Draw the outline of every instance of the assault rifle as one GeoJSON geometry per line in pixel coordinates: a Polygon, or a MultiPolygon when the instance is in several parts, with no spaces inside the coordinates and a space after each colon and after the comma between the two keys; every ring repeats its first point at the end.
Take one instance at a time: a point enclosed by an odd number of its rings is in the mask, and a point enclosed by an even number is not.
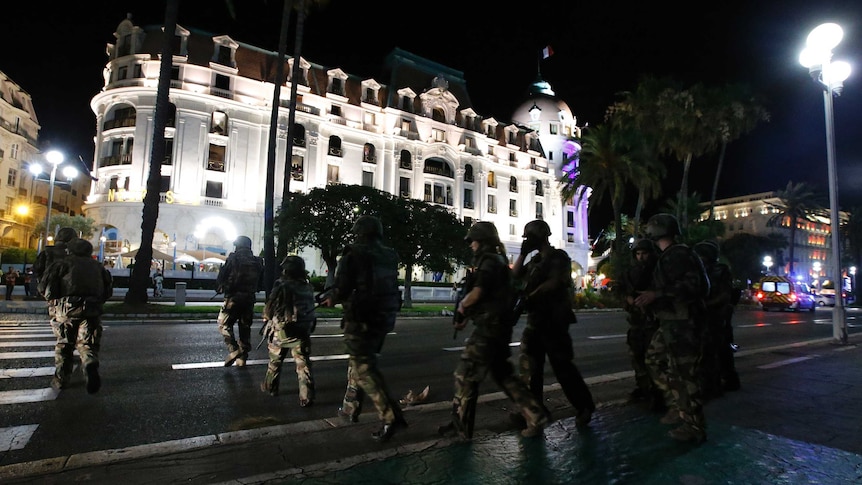
{"type": "Polygon", "coordinates": [[[465,315],[457,311],[460,303],[467,294],[468,288],[472,289],[473,283],[473,272],[468,269],[467,273],[456,285],[456,289],[452,324],[455,328],[453,334],[453,340],[457,339],[457,336],[459,332],[457,325],[461,324],[465,320],[465,315]]]}
{"type": "MultiPolygon", "coordinates": [[[[265,325],[261,327],[259,333],[262,337],[261,339],[255,348],[255,350],[259,349],[264,342],[270,340],[274,331],[271,325],[271,321],[266,321],[265,325]]],[[[322,306],[324,300],[326,299],[328,291],[332,288],[330,286],[314,296],[316,304],[311,311],[315,311],[322,306]]],[[[313,333],[316,327],[316,320],[315,318],[309,333],[313,333]]]]}

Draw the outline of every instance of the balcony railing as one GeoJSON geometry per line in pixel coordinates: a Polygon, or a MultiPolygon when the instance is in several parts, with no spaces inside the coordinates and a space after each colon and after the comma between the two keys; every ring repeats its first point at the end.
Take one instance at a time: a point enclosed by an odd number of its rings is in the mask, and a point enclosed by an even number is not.
{"type": "Polygon", "coordinates": [[[136,123],[136,117],[127,117],[118,119],[106,120],[103,125],[103,132],[111,129],[126,127],[134,127],[136,123]]]}
{"type": "Polygon", "coordinates": [[[111,166],[132,164],[132,154],[121,154],[119,155],[111,155],[104,157],[100,158],[100,167],[104,167],[111,166]]]}
{"type": "Polygon", "coordinates": [[[234,99],[234,94],[231,90],[220,88],[214,87],[210,87],[210,94],[219,97],[230,99],[234,99]]]}

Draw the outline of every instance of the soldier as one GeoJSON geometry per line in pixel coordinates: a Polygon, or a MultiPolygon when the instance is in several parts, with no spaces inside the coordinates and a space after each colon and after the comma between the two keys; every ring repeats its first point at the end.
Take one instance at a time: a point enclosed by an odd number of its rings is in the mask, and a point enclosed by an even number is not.
{"type": "Polygon", "coordinates": [[[264,307],[263,318],[266,323],[264,334],[268,336],[268,346],[269,362],[265,378],[261,385],[261,390],[274,396],[278,395],[281,370],[284,359],[289,352],[294,360],[298,383],[300,407],[307,407],[313,404],[315,392],[310,360],[311,344],[310,336],[316,325],[313,288],[308,279],[304,260],[298,256],[286,256],[282,263],[282,276],[276,281],[264,307]]]}
{"type": "MultiPolygon", "coordinates": [[[[58,230],[54,241],[54,245],[45,247],[37,256],[36,260],[33,266],[33,275],[36,280],[38,293],[38,285],[41,280],[46,269],[52,262],[66,257],[66,251],[67,243],[77,238],[78,234],[74,228],[70,227],[63,227],[58,230]]],[[[53,308],[52,304],[49,300],[47,303],[47,310],[49,317],[53,319],[53,308]]]]}
{"type": "Polygon", "coordinates": [[[681,233],[678,221],[672,214],[657,214],[649,219],[646,231],[647,237],[654,241],[660,252],[654,273],[651,289],[644,291],[634,300],[634,304],[654,313],[658,319],[659,327],[654,335],[647,352],[646,361],[656,386],[664,392],[668,413],[661,419],[664,424],[682,423],[679,427],[670,431],[669,436],[676,440],[699,443],[706,440],[706,423],[704,415],[700,381],[701,329],[700,316],[704,310],[704,300],[709,292],[709,281],[701,261],[691,248],[675,240],[681,233]]]}
{"type": "Polygon", "coordinates": [[[58,390],[64,388],[70,383],[73,366],[73,350],[77,348],[85,375],[87,392],[91,394],[98,392],[102,383],[98,372],[100,343],[102,330],[101,319],[104,304],[113,294],[111,274],[92,258],[93,245],[86,240],[74,239],[67,243],[68,256],[54,261],[45,270],[38,284],[38,290],[54,309],[51,322],[52,329],[57,341],[55,348],[55,372],[50,386],[58,390]]]}
{"type": "Polygon", "coordinates": [[[217,319],[219,331],[223,337],[229,352],[224,364],[226,368],[235,363],[240,367],[245,366],[251,346],[250,337],[256,299],[256,293],[260,287],[263,274],[263,264],[261,259],[253,254],[251,239],[246,236],[239,236],[234,243],[236,250],[229,255],[217,278],[217,293],[225,293],[224,301],[217,319]],[[238,321],[239,342],[235,337],[233,326],[238,321]]]}
{"type": "Polygon", "coordinates": [[[509,346],[513,331],[511,273],[502,250],[502,246],[495,226],[489,222],[477,222],[469,229],[465,240],[469,243],[474,255],[471,266],[475,268],[473,276],[467,283],[466,292],[455,311],[464,316],[453,323],[456,329],[463,329],[470,320],[476,327],[467,341],[454,374],[455,379],[451,422],[437,429],[442,436],[456,435],[463,439],[472,440],[479,385],[489,372],[496,383],[519,408],[526,422],[526,428],[521,431],[523,437],[537,436],[547,423],[548,417],[541,404],[525,384],[515,376],[513,366],[508,360],[510,355],[509,346]]]}
{"type": "Polygon", "coordinates": [[[626,273],[624,281],[626,294],[625,308],[629,325],[626,342],[635,376],[635,389],[629,394],[632,401],[647,401],[651,408],[658,411],[664,411],[664,401],[661,392],[657,390],[647,367],[645,358],[651,340],[658,327],[658,322],[653,314],[635,305],[634,301],[640,292],[648,289],[651,283],[656,261],[656,251],[654,243],[648,239],[639,239],[632,248],[633,264],[626,273]]]}
{"type": "Polygon", "coordinates": [[[338,263],[333,288],[321,304],[329,307],[342,302],[344,309],[342,324],[345,346],[349,357],[347,389],[338,415],[351,422],[358,421],[365,395],[371,399],[383,424],[380,430],[371,435],[380,442],[387,441],[398,431],[408,426],[397,401],[392,398],[378,365],[377,355],[382,351],[385,336],[394,329],[395,320],[401,304],[401,295],[397,280],[398,257],[396,251],[380,243],[383,236],[382,225],[378,217],[363,215],[357,219],[352,229],[355,239],[354,243],[346,247],[338,263]]]}
{"type": "Polygon", "coordinates": [[[694,245],[693,249],[702,260],[710,280],[710,293],[706,303],[706,311],[704,315],[703,354],[701,366],[704,398],[720,396],[726,390],[736,390],[740,388],[739,378],[735,368],[733,352],[727,331],[733,312],[733,295],[734,291],[730,269],[726,264],[719,262],[720,251],[718,244],[712,241],[703,241],[694,245]]]}
{"type": "Polygon", "coordinates": [[[572,310],[574,287],[571,277],[571,259],[565,251],[554,248],[549,242],[550,228],[544,220],[534,220],[525,225],[520,253],[513,267],[513,276],[523,281],[528,315],[526,326],[521,337],[519,363],[521,380],[528,386],[538,402],[543,403],[543,383],[544,365],[546,356],[565,395],[577,411],[576,426],[583,427],[589,424],[595,408],[591,393],[582,376],[573,361],[574,356],[571,338],[569,334],[569,325],[577,321],[572,310]],[[534,251],[539,251],[525,264],[526,256],[534,251]]]}

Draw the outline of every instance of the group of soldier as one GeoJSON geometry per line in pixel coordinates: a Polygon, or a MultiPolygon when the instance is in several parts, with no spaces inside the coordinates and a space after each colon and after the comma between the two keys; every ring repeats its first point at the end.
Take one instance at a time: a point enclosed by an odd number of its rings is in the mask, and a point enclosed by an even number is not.
{"type": "MultiPolygon", "coordinates": [[[[520,254],[511,269],[495,226],[488,222],[475,222],[464,237],[474,253],[452,323],[457,331],[474,324],[455,371],[451,421],[439,427],[439,434],[472,439],[480,384],[488,374],[519,409],[511,418],[521,423],[523,437],[537,436],[551,419],[542,399],[544,364],[548,360],[561,388],[576,411],[576,426],[587,427],[596,408],[591,392],[575,365],[569,326],[575,322],[570,256],[550,244],[551,227],[540,219],[525,225],[520,254]],[[523,311],[527,314],[516,369],[509,360],[513,328],[523,311]]],[[[718,262],[718,244],[703,241],[692,248],[679,242],[680,223],[670,214],[657,214],[648,221],[645,238],[633,246],[634,262],[627,276],[628,343],[637,385],[631,397],[650,401],[655,410],[667,411],[661,422],[681,425],[668,433],[679,441],[703,442],[706,438],[706,424],[702,409],[704,398],[740,388],[731,348],[732,287],[728,267],[718,262]]],[[[398,253],[383,244],[383,228],[379,218],[363,214],[353,225],[353,242],[347,245],[337,264],[333,285],[316,298],[302,257],[290,255],[281,262],[282,272],[265,301],[262,333],[267,344],[269,360],[261,391],[278,396],[283,361],[289,354],[295,361],[300,407],[313,405],[316,391],[311,366],[311,335],[316,325],[315,306],[343,305],[343,340],[348,357],[347,387],[337,415],[349,423],[358,421],[366,394],[375,406],[382,427],[371,437],[384,442],[408,425],[398,401],[393,399],[377,361],[387,334],[393,330],[402,299],[397,280],[398,253]]],[[[61,228],[54,245],[41,252],[34,267],[40,293],[46,298],[56,339],[54,387],[61,390],[71,382],[73,349],[79,351],[89,394],[100,390],[98,355],[103,304],[112,294],[111,274],[92,258],[92,244],[77,237],[73,228],[61,228]]],[[[225,295],[216,324],[228,350],[224,366],[245,366],[251,349],[251,330],[257,291],[262,287],[263,261],[253,254],[251,239],[240,235],[217,278],[217,292],[225,295]]]]}
{"type": "Polygon", "coordinates": [[[740,388],[740,384],[734,363],[731,320],[735,301],[731,274],[728,265],[719,262],[719,245],[712,240],[702,241],[691,247],[680,242],[681,230],[677,218],[670,214],[657,214],[648,220],[645,238],[636,242],[632,248],[633,262],[625,277],[626,307],[629,325],[627,341],[636,383],[631,399],[645,402],[655,411],[666,413],[660,420],[663,424],[679,424],[668,434],[678,441],[699,443],[706,440],[706,422],[703,413],[703,401],[740,388]]]}

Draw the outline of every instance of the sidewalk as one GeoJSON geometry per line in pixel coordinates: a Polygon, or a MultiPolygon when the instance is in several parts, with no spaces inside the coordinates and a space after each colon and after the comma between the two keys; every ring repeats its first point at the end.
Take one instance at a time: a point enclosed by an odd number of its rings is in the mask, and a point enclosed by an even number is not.
{"type": "MultiPolygon", "coordinates": [[[[358,424],[346,424],[334,418],[240,431],[117,450],[110,450],[0,467],[0,483],[69,483],[78,482],[133,485],[148,483],[236,484],[317,483],[435,483],[576,483],[699,484],[722,483],[842,484],[862,482],[862,421],[859,416],[862,393],[862,352],[859,335],[852,335],[848,346],[834,346],[825,341],[736,355],[744,388],[707,403],[708,441],[698,446],[676,443],[665,435],[669,427],[658,424],[658,416],[624,401],[633,384],[630,372],[587,379],[599,407],[588,430],[576,430],[573,411],[555,386],[548,386],[546,397],[555,420],[539,438],[523,439],[508,419],[509,403],[500,393],[482,395],[477,412],[476,435],[470,443],[437,437],[436,427],[448,421],[450,403],[440,402],[406,408],[405,415],[411,426],[383,445],[369,438],[379,425],[370,404],[358,424]]],[[[496,390],[490,379],[481,386],[484,391],[496,390]]]]}

